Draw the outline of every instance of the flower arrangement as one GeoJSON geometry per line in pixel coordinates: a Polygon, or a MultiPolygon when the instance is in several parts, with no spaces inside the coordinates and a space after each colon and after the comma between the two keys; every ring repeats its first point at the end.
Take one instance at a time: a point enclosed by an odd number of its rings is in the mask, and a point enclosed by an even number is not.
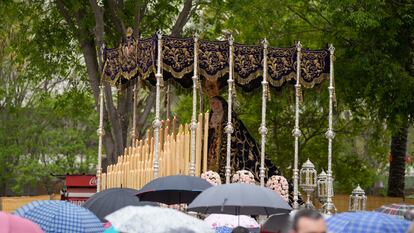
{"type": "Polygon", "coordinates": [[[210,170],[201,174],[201,178],[206,180],[208,182],[214,186],[219,185],[221,184],[221,180],[220,175],[216,172],[210,170]]]}
{"type": "Polygon", "coordinates": [[[268,180],[266,184],[266,187],[272,190],[273,190],[282,196],[282,198],[286,201],[288,201],[289,193],[289,187],[287,179],[284,177],[283,176],[273,175],[268,180]]]}
{"type": "Polygon", "coordinates": [[[240,183],[255,184],[255,179],[253,173],[247,170],[238,170],[232,177],[232,183],[240,183]]]}
{"type": "Polygon", "coordinates": [[[161,203],[160,202],[160,207],[164,208],[168,208],[173,209],[180,211],[186,211],[187,207],[187,204],[177,204],[169,205],[161,203]]]}

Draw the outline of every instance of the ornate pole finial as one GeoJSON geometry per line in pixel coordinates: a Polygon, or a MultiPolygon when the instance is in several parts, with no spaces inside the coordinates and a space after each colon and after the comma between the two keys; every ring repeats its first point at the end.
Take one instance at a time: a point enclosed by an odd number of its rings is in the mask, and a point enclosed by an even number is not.
{"type": "Polygon", "coordinates": [[[329,50],[331,55],[333,55],[335,51],[335,46],[334,48],[333,44],[329,44],[329,46],[328,50],[329,50]]]}
{"type": "Polygon", "coordinates": [[[262,41],[263,47],[266,48],[268,47],[268,41],[265,37],[262,41]]]}
{"type": "Polygon", "coordinates": [[[302,45],[300,41],[299,40],[296,44],[297,51],[301,51],[302,47],[302,45]]]}
{"type": "Polygon", "coordinates": [[[162,39],[162,33],[161,29],[158,29],[156,33],[157,34],[157,38],[158,40],[162,39]]]}
{"type": "Polygon", "coordinates": [[[104,7],[103,0],[98,0],[96,1],[98,6],[102,8],[104,7]]]}
{"type": "Polygon", "coordinates": [[[228,40],[229,41],[229,45],[231,45],[232,47],[234,40],[234,39],[232,35],[233,34],[230,34],[228,40]]]}

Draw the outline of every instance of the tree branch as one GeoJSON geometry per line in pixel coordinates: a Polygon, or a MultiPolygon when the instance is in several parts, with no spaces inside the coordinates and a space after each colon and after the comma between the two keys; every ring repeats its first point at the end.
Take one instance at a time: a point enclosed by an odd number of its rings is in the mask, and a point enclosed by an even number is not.
{"type": "Polygon", "coordinates": [[[67,9],[65,5],[64,4],[63,0],[57,0],[56,3],[58,9],[60,13],[64,18],[68,25],[73,28],[73,31],[78,38],[79,36],[79,35],[75,29],[76,29],[75,23],[73,19],[73,17],[67,9]]]}
{"type": "Polygon", "coordinates": [[[103,68],[103,63],[102,58],[101,49],[104,44],[103,38],[104,34],[104,27],[103,8],[99,7],[96,0],[89,0],[91,6],[94,13],[95,19],[95,28],[94,30],[97,44],[98,48],[98,55],[99,53],[98,59],[99,68],[100,72],[103,68]]]}
{"type": "Polygon", "coordinates": [[[110,10],[112,17],[113,15],[114,22],[117,30],[121,35],[124,40],[126,37],[126,29],[122,19],[122,13],[119,9],[119,7],[115,0],[108,0],[108,6],[110,10]]]}
{"type": "Polygon", "coordinates": [[[135,9],[135,13],[133,30],[134,30],[133,34],[134,38],[137,38],[137,40],[140,36],[140,25],[143,17],[144,17],[147,7],[149,0],[145,0],[143,3],[142,0],[141,0],[137,2],[135,9]]]}
{"type": "Polygon", "coordinates": [[[180,35],[186,23],[188,22],[192,6],[192,0],[186,0],[184,4],[183,8],[180,13],[171,31],[171,36],[176,36],[180,35]]]}
{"type": "Polygon", "coordinates": [[[318,29],[323,31],[324,30],[318,27],[314,24],[302,14],[299,12],[298,12],[291,7],[292,6],[288,6],[286,7],[300,18],[310,25],[310,26],[318,29]]]}
{"type": "Polygon", "coordinates": [[[137,123],[137,128],[139,131],[139,135],[140,139],[145,133],[145,129],[144,126],[147,119],[154,105],[155,101],[156,94],[154,90],[151,90],[149,95],[146,100],[146,105],[143,112],[141,113],[137,123]]]}

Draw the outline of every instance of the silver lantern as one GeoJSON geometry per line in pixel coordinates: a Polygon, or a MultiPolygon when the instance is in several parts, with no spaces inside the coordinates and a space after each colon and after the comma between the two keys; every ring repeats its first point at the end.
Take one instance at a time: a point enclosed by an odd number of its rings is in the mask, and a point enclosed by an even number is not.
{"type": "Polygon", "coordinates": [[[322,172],[318,175],[317,184],[317,196],[319,200],[321,203],[325,203],[327,199],[328,193],[328,182],[327,175],[323,169],[322,172]]]}
{"type": "Polygon", "coordinates": [[[303,191],[305,191],[307,195],[306,208],[312,208],[314,207],[311,201],[311,196],[317,186],[317,172],[313,163],[308,159],[302,166],[300,170],[300,180],[299,184],[303,191]]]}
{"type": "Polygon", "coordinates": [[[352,192],[349,199],[349,211],[362,211],[366,209],[366,202],[367,198],[363,189],[358,185],[352,192]]]}

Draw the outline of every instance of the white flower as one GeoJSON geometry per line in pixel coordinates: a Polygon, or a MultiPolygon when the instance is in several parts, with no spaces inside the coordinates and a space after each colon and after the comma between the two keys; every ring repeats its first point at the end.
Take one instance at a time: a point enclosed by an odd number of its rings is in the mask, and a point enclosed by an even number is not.
{"type": "Polygon", "coordinates": [[[208,182],[213,185],[219,185],[221,184],[221,180],[220,175],[216,172],[210,170],[201,174],[201,178],[206,180],[208,182]]]}

